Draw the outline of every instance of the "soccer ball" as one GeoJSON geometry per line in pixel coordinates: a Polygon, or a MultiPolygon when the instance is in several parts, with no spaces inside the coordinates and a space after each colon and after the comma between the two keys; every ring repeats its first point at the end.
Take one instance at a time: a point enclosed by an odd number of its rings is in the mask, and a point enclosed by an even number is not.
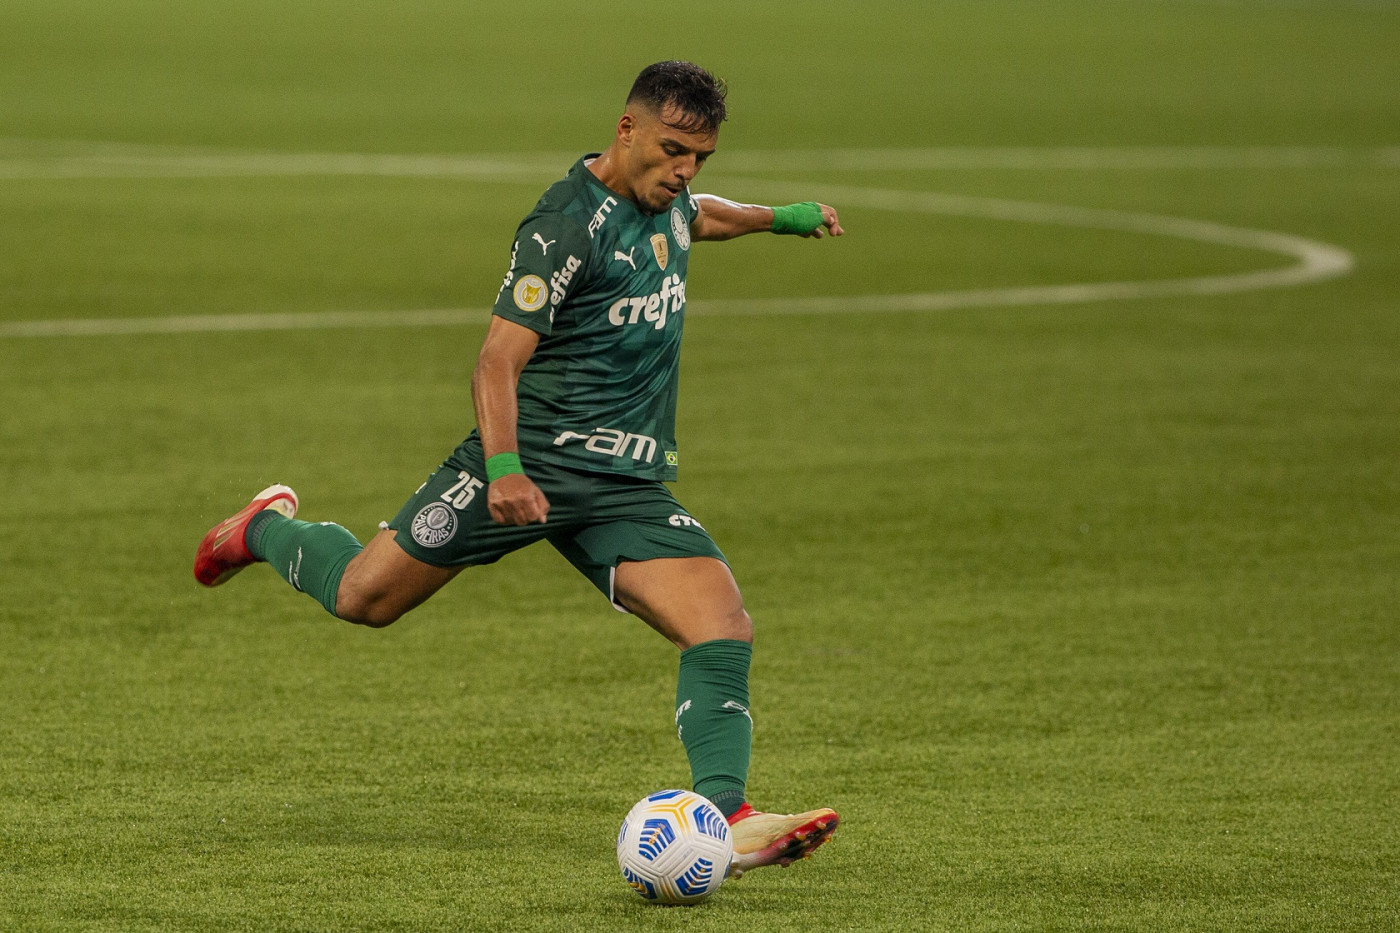
{"type": "Polygon", "coordinates": [[[618,863],[625,880],[643,899],[660,904],[692,904],[704,899],[718,889],[725,877],[733,855],[733,845],[727,821],[719,809],[703,796],[685,790],[666,790],[649,795],[634,806],[623,821],[617,840],[618,863]]]}

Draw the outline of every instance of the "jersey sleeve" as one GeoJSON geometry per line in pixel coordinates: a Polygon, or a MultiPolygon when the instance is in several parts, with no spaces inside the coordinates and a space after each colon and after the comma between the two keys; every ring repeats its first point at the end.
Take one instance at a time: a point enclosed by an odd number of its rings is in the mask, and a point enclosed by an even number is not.
{"type": "Polygon", "coordinates": [[[686,206],[689,220],[692,224],[698,218],[700,211],[700,206],[694,194],[693,194],[687,186],[684,190],[686,206]]]}
{"type": "Polygon", "coordinates": [[[587,232],[577,222],[557,211],[537,211],[526,218],[517,230],[510,266],[493,308],[493,313],[545,335],[551,334],[555,313],[559,307],[580,284],[591,246],[587,232]]]}

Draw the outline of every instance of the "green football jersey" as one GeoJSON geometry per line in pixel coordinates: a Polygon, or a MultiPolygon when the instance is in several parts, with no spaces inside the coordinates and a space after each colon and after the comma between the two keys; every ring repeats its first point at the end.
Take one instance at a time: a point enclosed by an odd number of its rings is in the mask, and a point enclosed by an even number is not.
{"type": "Polygon", "coordinates": [[[596,154],[578,160],[565,178],[551,186],[517,230],[510,266],[492,313],[539,332],[542,339],[518,380],[518,439],[522,452],[566,468],[670,481],[676,479],[678,459],[675,419],[691,225],[699,210],[687,189],[666,210],[653,216],[606,187],[585,166],[596,154]]]}

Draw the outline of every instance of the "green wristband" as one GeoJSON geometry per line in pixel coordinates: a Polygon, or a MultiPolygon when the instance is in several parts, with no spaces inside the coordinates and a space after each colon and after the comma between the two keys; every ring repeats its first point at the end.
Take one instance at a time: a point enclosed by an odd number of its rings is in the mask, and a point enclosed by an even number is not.
{"type": "Polygon", "coordinates": [[[823,225],[823,218],[819,203],[808,201],[785,206],[776,206],[772,208],[773,213],[772,232],[776,234],[790,234],[803,235],[811,233],[823,225]]]}
{"type": "Polygon", "coordinates": [[[495,455],[486,460],[486,468],[489,482],[493,482],[507,475],[524,473],[518,453],[514,452],[504,452],[495,455]]]}

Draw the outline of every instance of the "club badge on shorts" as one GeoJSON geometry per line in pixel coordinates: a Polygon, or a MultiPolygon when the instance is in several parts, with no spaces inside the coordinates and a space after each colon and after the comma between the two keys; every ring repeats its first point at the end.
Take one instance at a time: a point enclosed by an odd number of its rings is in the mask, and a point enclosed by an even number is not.
{"type": "Polygon", "coordinates": [[[454,511],[447,504],[436,502],[423,507],[414,518],[411,524],[411,535],[418,544],[426,548],[434,548],[443,545],[454,536],[459,521],[454,511]]]}

